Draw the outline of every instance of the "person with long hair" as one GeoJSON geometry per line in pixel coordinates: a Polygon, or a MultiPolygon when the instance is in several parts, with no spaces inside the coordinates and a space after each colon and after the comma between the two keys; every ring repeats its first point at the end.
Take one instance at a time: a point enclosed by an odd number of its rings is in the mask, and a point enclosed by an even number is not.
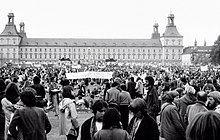
{"type": "Polygon", "coordinates": [[[103,119],[103,126],[101,130],[94,134],[94,140],[126,140],[130,140],[130,137],[126,130],[124,130],[121,128],[120,119],[120,115],[119,111],[115,108],[108,108],[104,114],[103,119]]]}
{"type": "Polygon", "coordinates": [[[91,108],[94,115],[88,119],[84,121],[81,127],[81,140],[92,140],[93,137],[96,132],[102,129],[103,123],[103,116],[108,107],[108,106],[107,102],[101,99],[100,100],[96,100],[92,107],[91,108]]]}
{"type": "Polygon", "coordinates": [[[219,140],[220,138],[220,114],[214,111],[205,111],[207,112],[202,112],[197,114],[188,126],[186,132],[186,136],[187,140],[219,140]]]}
{"type": "Polygon", "coordinates": [[[5,97],[1,100],[2,108],[4,112],[5,116],[5,138],[7,139],[8,132],[8,128],[11,120],[11,116],[12,117],[15,110],[15,109],[14,105],[18,102],[20,98],[19,95],[20,95],[19,90],[17,86],[14,82],[9,83],[6,87],[5,92],[5,97]]]}
{"type": "Polygon", "coordinates": [[[162,105],[161,110],[160,122],[161,128],[161,137],[166,139],[167,140],[185,140],[185,132],[184,125],[178,112],[178,110],[176,106],[173,102],[175,97],[178,96],[178,92],[176,91],[169,91],[162,96],[162,100],[163,100],[166,102],[162,105]]]}
{"type": "Polygon", "coordinates": [[[24,105],[25,105],[23,108],[19,109],[16,110],[13,117],[9,127],[9,131],[13,138],[16,138],[18,133],[17,126],[21,127],[23,138],[25,140],[46,140],[46,134],[50,132],[51,128],[51,125],[49,120],[44,110],[41,108],[36,107],[36,98],[34,93],[33,90],[27,89],[25,89],[21,94],[20,98],[24,105]]]}
{"type": "Polygon", "coordinates": [[[128,132],[132,140],[146,140],[144,139],[153,140],[159,140],[159,131],[158,126],[156,121],[153,117],[148,114],[147,105],[144,99],[140,98],[137,98],[133,100],[129,107],[132,113],[133,111],[133,116],[129,124],[128,128],[128,132]]]}

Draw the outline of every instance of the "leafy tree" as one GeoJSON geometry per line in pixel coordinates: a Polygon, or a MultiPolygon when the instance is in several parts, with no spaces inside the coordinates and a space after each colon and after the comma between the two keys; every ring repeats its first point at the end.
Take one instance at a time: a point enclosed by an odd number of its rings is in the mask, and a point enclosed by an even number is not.
{"type": "Polygon", "coordinates": [[[215,65],[219,65],[220,63],[220,35],[219,35],[217,40],[216,40],[213,48],[210,55],[211,59],[211,63],[215,65]]]}

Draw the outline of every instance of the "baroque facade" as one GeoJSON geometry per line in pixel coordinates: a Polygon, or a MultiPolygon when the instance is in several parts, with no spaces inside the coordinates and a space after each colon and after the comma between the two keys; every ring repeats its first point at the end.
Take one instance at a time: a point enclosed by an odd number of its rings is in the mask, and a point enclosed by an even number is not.
{"type": "Polygon", "coordinates": [[[115,59],[119,62],[130,63],[144,63],[165,64],[181,64],[182,60],[183,42],[183,36],[179,34],[176,27],[174,23],[174,15],[172,14],[168,15],[168,23],[166,27],[165,32],[161,36],[158,31],[158,27],[159,27],[157,23],[154,24],[153,29],[152,37],[149,39],[82,39],[84,38],[79,39],[73,38],[74,39],[58,38],[28,38],[25,31],[25,25],[22,21],[19,25],[20,29],[18,32],[14,21],[14,14],[9,12],[8,17],[8,22],[5,27],[3,31],[0,35],[0,66],[8,62],[17,63],[27,62],[40,63],[56,63],[59,59],[64,58],[69,58],[72,62],[85,61],[99,61],[111,58],[115,59]]]}

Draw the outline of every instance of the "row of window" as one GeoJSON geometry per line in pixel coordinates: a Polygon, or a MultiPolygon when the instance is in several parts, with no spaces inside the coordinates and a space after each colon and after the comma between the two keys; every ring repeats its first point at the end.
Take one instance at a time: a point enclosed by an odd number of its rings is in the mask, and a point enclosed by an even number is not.
{"type": "MultiPolygon", "coordinates": [[[[62,50],[65,52],[72,52],[71,49],[67,49],[65,48],[63,49],[59,48],[61,49],[55,49],[57,48],[53,49],[53,52],[57,52],[57,50],[59,50],[59,52],[62,52],[62,50]]],[[[111,52],[111,49],[98,49],[93,49],[93,52],[96,52],[96,50],[99,52],[102,50],[102,52],[105,52],[105,50],[108,52],[111,52]]],[[[46,51],[52,52],[52,49],[50,48],[48,48],[50,49],[46,48],[45,49],[39,48],[39,52],[48,52],[46,51]]],[[[137,52],[151,52],[151,50],[150,49],[144,50],[146,49],[140,50],[142,49],[137,49],[137,52]]],[[[33,49],[34,48],[29,48],[30,53],[31,52],[33,51],[38,52],[37,48],[33,49]]],[[[112,49],[112,52],[117,52],[115,51],[120,52],[121,50],[121,49],[112,49]]],[[[25,51],[26,52],[29,50],[26,48],[21,48],[21,52],[25,51]]],[[[82,49],[82,52],[86,52],[86,49],[82,49]]],[[[76,52],[77,50],[77,48],[76,50],[74,47],[73,52],[76,52]]],[[[91,51],[88,47],[87,52],[91,52],[91,51]]],[[[178,49],[178,52],[181,53],[181,49],[178,49]]],[[[81,49],[79,49],[78,48],[78,52],[81,52],[81,49]]],[[[123,52],[125,52],[125,49],[122,49],[122,53],[123,52]]],[[[131,51],[136,52],[136,49],[134,49],[131,51]]],[[[129,52],[132,50],[128,49],[126,50],[129,52]]],[[[153,49],[153,52],[156,52],[156,49],[153,49]]],[[[166,49],[166,52],[169,52],[169,49],[166,49]]],[[[172,52],[175,52],[175,49],[172,49],[172,52]]],[[[160,52],[163,50],[159,49],[159,53],[160,52]]]]}
{"type": "MultiPolygon", "coordinates": [[[[72,57],[71,58],[71,54],[67,55],[66,54],[62,55],[61,54],[55,55],[57,54],[51,55],[53,54],[45,55],[39,54],[39,58],[37,54],[23,54],[22,53],[21,58],[28,59],[26,58],[35,59],[54,59],[65,58],[82,59],[105,59],[114,57],[112,58],[117,59],[162,59],[162,54],[160,54],[159,53],[158,58],[156,54],[141,54],[136,55],[128,54],[129,55],[123,54],[109,54],[105,55],[101,54],[95,55],[72,55],[72,57]]],[[[165,54],[165,59],[175,59],[176,54],[168,55],[170,54],[165,54]],[[169,58],[169,56],[171,57],[173,58],[169,58]]],[[[181,59],[181,55],[177,55],[179,60],[181,59]]]]}

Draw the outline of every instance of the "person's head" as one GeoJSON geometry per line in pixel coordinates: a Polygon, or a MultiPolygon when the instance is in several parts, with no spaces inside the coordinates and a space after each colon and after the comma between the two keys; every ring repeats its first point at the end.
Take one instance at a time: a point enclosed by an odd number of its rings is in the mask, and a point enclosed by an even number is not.
{"type": "Polygon", "coordinates": [[[198,113],[194,118],[190,124],[188,126],[186,132],[186,136],[187,140],[219,140],[220,138],[220,114],[216,112],[212,111],[208,111],[206,112],[198,113]]]}
{"type": "Polygon", "coordinates": [[[146,76],[145,79],[146,87],[153,86],[154,86],[154,80],[152,76],[146,76]]]}
{"type": "Polygon", "coordinates": [[[185,90],[187,92],[185,94],[192,96],[195,96],[196,98],[196,91],[193,86],[187,86],[185,90]]]}
{"type": "Polygon", "coordinates": [[[214,92],[210,92],[208,95],[207,105],[208,109],[213,110],[216,106],[220,104],[220,92],[218,91],[212,91],[214,92]]]}
{"type": "Polygon", "coordinates": [[[105,85],[105,89],[110,89],[110,83],[109,82],[105,82],[104,85],[105,85]]]}
{"type": "Polygon", "coordinates": [[[4,91],[6,87],[5,83],[3,79],[0,79],[0,92],[4,91]]]}
{"type": "Polygon", "coordinates": [[[162,97],[162,100],[167,102],[170,103],[174,102],[174,99],[178,100],[175,98],[179,98],[179,93],[177,91],[173,90],[174,91],[169,91],[165,93],[162,97]]]}
{"type": "Polygon", "coordinates": [[[141,77],[137,77],[136,81],[142,80],[141,77]]]}
{"type": "Polygon", "coordinates": [[[93,104],[91,108],[93,113],[95,116],[96,121],[101,122],[102,122],[103,118],[103,115],[106,110],[108,107],[108,105],[106,101],[99,99],[101,100],[96,100],[94,104],[93,104]]]}
{"type": "Polygon", "coordinates": [[[120,87],[121,90],[126,91],[126,85],[125,84],[121,84],[120,87]]]}
{"type": "Polygon", "coordinates": [[[40,84],[40,77],[36,75],[35,77],[34,75],[33,82],[35,84],[40,84]]]}
{"type": "Polygon", "coordinates": [[[103,116],[103,127],[102,129],[118,128],[121,128],[120,121],[120,117],[121,119],[119,111],[115,108],[108,108],[105,112],[103,116]]]}
{"type": "Polygon", "coordinates": [[[19,90],[17,86],[14,82],[12,82],[8,84],[5,90],[5,96],[7,100],[8,100],[13,104],[17,103],[19,99],[19,94],[20,96],[19,90]]]}
{"type": "Polygon", "coordinates": [[[180,79],[183,85],[186,85],[187,81],[188,80],[184,77],[183,77],[180,79]]]}
{"type": "Polygon", "coordinates": [[[197,100],[205,103],[207,100],[207,93],[203,91],[199,91],[197,94],[197,100]]]}
{"type": "Polygon", "coordinates": [[[6,86],[13,81],[9,80],[11,79],[7,79],[4,81],[6,86]]]}
{"type": "Polygon", "coordinates": [[[75,99],[75,96],[71,93],[73,92],[73,88],[70,86],[64,86],[62,89],[62,94],[63,98],[66,98],[75,99]]]}
{"type": "Polygon", "coordinates": [[[33,89],[27,88],[21,93],[20,100],[21,98],[21,100],[24,104],[25,105],[29,107],[34,107],[36,104],[36,99],[35,95],[36,91],[32,88],[33,89]]]}
{"type": "Polygon", "coordinates": [[[118,87],[119,85],[119,83],[117,82],[113,82],[112,85],[112,87],[118,87]]]}
{"type": "Polygon", "coordinates": [[[129,106],[129,108],[131,111],[132,113],[133,111],[134,116],[138,118],[142,118],[143,116],[147,111],[146,108],[147,110],[147,106],[145,100],[141,98],[135,98],[131,103],[129,106]]]}

